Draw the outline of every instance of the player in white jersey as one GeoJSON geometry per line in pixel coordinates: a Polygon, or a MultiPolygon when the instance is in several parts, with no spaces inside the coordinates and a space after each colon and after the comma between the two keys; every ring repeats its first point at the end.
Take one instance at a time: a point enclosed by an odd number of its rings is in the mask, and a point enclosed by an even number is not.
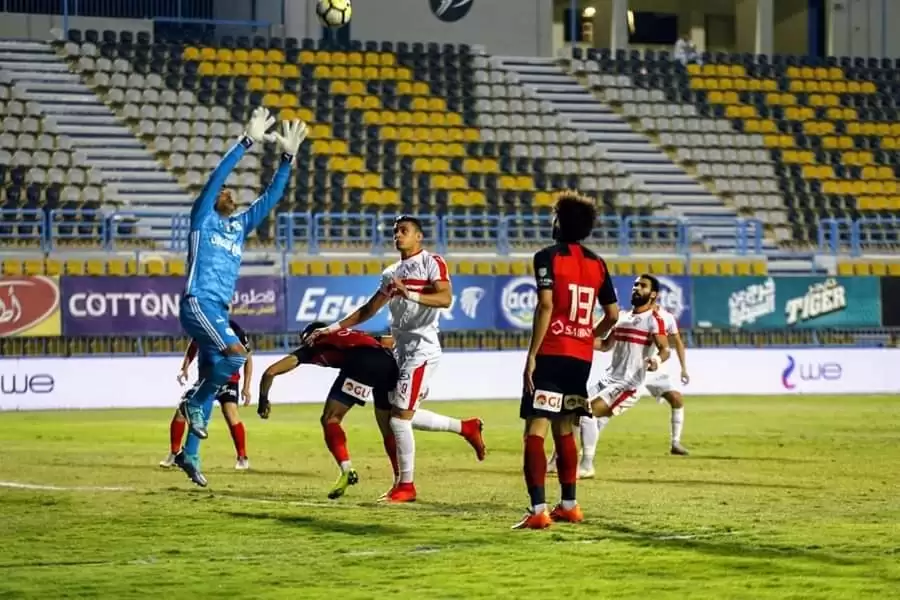
{"type": "MultiPolygon", "coordinates": [[[[661,369],[650,374],[645,384],[646,391],[660,402],[666,401],[671,407],[671,441],[670,454],[688,456],[688,451],[681,443],[681,438],[684,422],[684,400],[676,382],[666,370],[661,369]]],[[[680,335],[676,317],[662,307],[656,306],[655,310],[663,319],[670,345],[674,347],[680,366],[680,382],[685,385],[689,384],[690,378],[687,370],[685,348],[680,335]]]]}
{"type": "Polygon", "coordinates": [[[670,356],[666,326],[662,317],[656,310],[656,300],[660,287],[657,278],[644,274],[635,280],[632,290],[632,309],[621,313],[618,322],[605,340],[598,340],[598,349],[603,352],[613,351],[610,364],[597,383],[588,390],[592,409],[592,418],[582,417],[579,424],[582,444],[582,456],[579,468],[579,478],[590,478],[594,476],[593,462],[600,434],[612,416],[620,415],[636,404],[639,398],[638,389],[644,384],[648,374],[656,371],[670,356]]]}
{"type": "Polygon", "coordinates": [[[479,419],[458,420],[417,408],[428,395],[429,382],[439,363],[442,352],[438,335],[440,311],[452,305],[452,291],[448,268],[443,258],[424,249],[422,243],[424,235],[421,223],[412,216],[399,216],[394,223],[394,240],[396,249],[400,252],[401,260],[384,270],[379,290],[362,306],[349,316],[312,334],[313,341],[318,335],[356,326],[372,317],[387,303],[391,316],[391,331],[394,341],[394,355],[399,367],[398,383],[390,398],[391,411],[376,410],[376,418],[385,441],[385,448],[396,467],[394,485],[381,499],[393,502],[411,502],[416,500],[416,489],[414,484],[415,440],[413,433],[413,416],[416,428],[432,431],[454,431],[463,435],[475,449],[480,461],[484,458],[484,445],[482,435],[483,422],[479,419]]]}

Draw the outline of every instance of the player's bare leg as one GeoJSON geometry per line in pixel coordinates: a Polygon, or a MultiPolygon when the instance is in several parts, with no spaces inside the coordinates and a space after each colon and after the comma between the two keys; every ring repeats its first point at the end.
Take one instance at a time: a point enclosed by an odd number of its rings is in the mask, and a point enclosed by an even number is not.
{"type": "Polygon", "coordinates": [[[511,528],[516,529],[545,529],[551,525],[552,521],[547,511],[545,491],[545,485],[547,466],[547,459],[544,448],[545,439],[550,427],[549,419],[541,417],[533,417],[526,420],[524,439],[523,469],[531,505],[522,519],[511,528]]]}
{"type": "Polygon", "coordinates": [[[684,423],[684,401],[680,392],[674,391],[670,391],[662,395],[671,407],[671,444],[670,453],[674,455],[688,456],[689,452],[681,443],[681,439],[684,423]]]}
{"type": "Polygon", "coordinates": [[[428,410],[417,409],[412,419],[413,429],[436,432],[453,432],[463,437],[474,448],[478,461],[483,461],[485,457],[485,447],[482,434],[483,428],[483,421],[479,418],[473,418],[462,420],[438,414],[428,410]]]}
{"type": "Polygon", "coordinates": [[[396,441],[391,425],[391,410],[376,408],[375,411],[376,422],[382,435],[385,452],[391,462],[393,477],[391,488],[382,495],[378,500],[386,500],[390,494],[399,482],[399,466],[396,441]]]}
{"type": "Polygon", "coordinates": [[[399,476],[396,484],[384,500],[394,503],[415,502],[417,493],[414,483],[415,449],[415,441],[412,423],[415,411],[400,409],[394,406],[391,411],[390,425],[395,441],[399,476]]]}
{"type": "MultiPolygon", "coordinates": [[[[553,521],[561,521],[575,523],[583,521],[584,516],[576,501],[576,483],[579,475],[578,460],[578,452],[575,441],[574,432],[575,421],[577,417],[573,415],[567,415],[555,420],[552,424],[552,429],[557,456],[558,476],[561,489],[561,502],[551,511],[550,516],[553,521]]],[[[581,422],[586,420],[583,416],[581,422]]]]}
{"type": "Polygon", "coordinates": [[[342,420],[351,407],[338,400],[329,398],[326,402],[320,420],[326,445],[340,468],[341,472],[328,494],[328,499],[336,499],[342,497],[349,486],[358,484],[359,478],[358,473],[352,466],[348,448],[346,434],[342,427],[342,420]]]}
{"type": "Polygon", "coordinates": [[[236,457],[235,470],[248,470],[250,466],[246,448],[246,429],[240,418],[238,410],[237,404],[233,402],[225,402],[220,404],[222,412],[228,426],[234,445],[236,453],[236,457]]]}
{"type": "Polygon", "coordinates": [[[187,426],[187,422],[179,410],[176,409],[169,426],[170,442],[170,451],[167,457],[158,464],[163,468],[169,468],[173,466],[175,458],[181,449],[184,436],[187,426]]]}

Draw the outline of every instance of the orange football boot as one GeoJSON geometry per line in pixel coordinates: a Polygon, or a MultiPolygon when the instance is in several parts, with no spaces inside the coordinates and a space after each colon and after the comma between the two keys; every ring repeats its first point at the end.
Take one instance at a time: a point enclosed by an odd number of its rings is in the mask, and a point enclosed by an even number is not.
{"type": "Polygon", "coordinates": [[[576,504],[572,509],[565,509],[561,503],[556,505],[550,514],[550,518],[555,522],[581,523],[584,519],[584,515],[580,506],[576,504]]]}
{"type": "Polygon", "coordinates": [[[512,529],[545,529],[551,526],[553,522],[549,514],[545,511],[539,513],[535,513],[529,510],[522,519],[522,520],[512,527],[512,529]]]}
{"type": "Polygon", "coordinates": [[[484,461],[486,451],[482,433],[483,431],[483,421],[477,418],[462,420],[461,434],[476,452],[477,460],[484,461]]]}

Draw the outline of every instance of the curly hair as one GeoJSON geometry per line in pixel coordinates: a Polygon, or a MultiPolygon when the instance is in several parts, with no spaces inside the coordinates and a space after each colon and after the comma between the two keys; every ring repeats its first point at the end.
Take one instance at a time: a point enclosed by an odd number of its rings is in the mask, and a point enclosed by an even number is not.
{"type": "Polygon", "coordinates": [[[573,191],[565,191],[558,195],[554,210],[557,222],[557,227],[555,231],[555,237],[557,241],[565,243],[579,243],[591,235],[597,215],[597,210],[593,199],[573,191]]]}

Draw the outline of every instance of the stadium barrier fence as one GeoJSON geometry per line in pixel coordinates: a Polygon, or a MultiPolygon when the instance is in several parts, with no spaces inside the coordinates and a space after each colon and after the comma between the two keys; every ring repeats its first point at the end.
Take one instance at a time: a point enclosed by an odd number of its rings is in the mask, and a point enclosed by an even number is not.
{"type": "MultiPolygon", "coordinates": [[[[698,349],[690,353],[691,382],[682,391],[693,396],[708,395],[860,394],[895,394],[900,390],[899,349],[793,349],[789,350],[747,349],[714,350],[698,349]]],[[[10,359],[0,360],[0,410],[79,409],[102,408],[170,407],[177,403],[184,391],[174,379],[181,362],[179,357],[154,357],[150,358],[130,358],[10,359]]],[[[521,395],[521,373],[525,357],[524,351],[446,353],[430,385],[429,400],[513,400],[521,395]]],[[[271,400],[277,404],[323,402],[336,374],[334,369],[305,365],[276,382],[271,400]]],[[[278,355],[257,355],[252,389],[257,391],[259,378],[265,367],[277,360],[278,355]]],[[[608,364],[609,354],[596,354],[591,380],[595,380],[608,364]]],[[[673,357],[663,369],[674,381],[678,379],[677,359],[673,357]]]]}

